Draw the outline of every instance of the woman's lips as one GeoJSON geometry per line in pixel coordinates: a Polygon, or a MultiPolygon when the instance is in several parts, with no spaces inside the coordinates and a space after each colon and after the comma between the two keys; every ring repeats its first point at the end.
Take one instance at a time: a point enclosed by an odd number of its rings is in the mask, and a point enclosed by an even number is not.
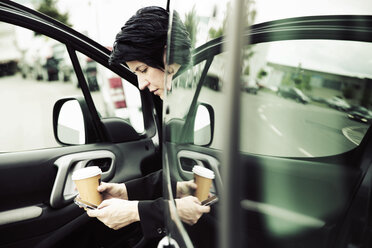
{"type": "Polygon", "coordinates": [[[158,95],[157,94],[158,89],[154,89],[156,90],[151,91],[154,95],[158,95]]]}

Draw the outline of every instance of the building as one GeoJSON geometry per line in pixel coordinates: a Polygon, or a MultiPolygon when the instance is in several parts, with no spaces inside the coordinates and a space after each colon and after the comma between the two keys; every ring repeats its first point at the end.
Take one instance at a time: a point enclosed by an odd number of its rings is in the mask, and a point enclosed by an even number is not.
{"type": "Polygon", "coordinates": [[[278,86],[282,84],[301,84],[300,88],[302,88],[306,94],[323,98],[330,98],[334,96],[340,96],[347,99],[351,104],[362,105],[368,107],[372,105],[372,78],[363,78],[312,70],[301,68],[301,65],[296,67],[269,62],[266,65],[266,69],[268,73],[267,77],[265,80],[265,84],[271,86],[278,86]]]}

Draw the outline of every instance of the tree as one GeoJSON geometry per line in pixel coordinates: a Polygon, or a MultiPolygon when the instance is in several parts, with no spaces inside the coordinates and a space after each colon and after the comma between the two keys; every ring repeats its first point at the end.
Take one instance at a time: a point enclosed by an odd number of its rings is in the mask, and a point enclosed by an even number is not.
{"type": "Polygon", "coordinates": [[[192,49],[193,48],[195,48],[196,38],[198,27],[199,21],[197,16],[196,13],[195,5],[194,5],[191,11],[185,14],[185,19],[184,24],[186,28],[187,32],[188,31],[191,42],[192,49]]]}
{"type": "MultiPolygon", "coordinates": [[[[217,38],[225,34],[226,28],[226,24],[229,17],[228,15],[231,13],[231,7],[230,2],[228,2],[226,8],[226,13],[222,22],[222,24],[219,28],[215,28],[211,27],[209,30],[209,37],[212,39],[217,38]]],[[[247,10],[246,15],[247,18],[244,25],[246,27],[248,27],[253,24],[254,21],[256,16],[256,10],[250,6],[249,6],[245,9],[247,10]]]]}
{"type": "Polygon", "coordinates": [[[223,26],[219,27],[221,28],[215,29],[213,27],[209,29],[209,36],[212,40],[213,39],[220,37],[224,34],[224,28],[223,26]]]}
{"type": "MultiPolygon", "coordinates": [[[[230,3],[227,3],[225,15],[221,26],[217,28],[211,27],[208,32],[210,38],[213,39],[223,36],[225,34],[225,30],[228,17],[228,13],[230,12],[230,3]]],[[[216,15],[217,9],[214,9],[214,16],[216,15]]]]}
{"type": "Polygon", "coordinates": [[[69,15],[68,17],[68,13],[61,14],[58,10],[56,6],[56,0],[42,0],[40,4],[37,8],[37,12],[38,11],[45,14],[52,18],[57,20],[67,25],[68,26],[72,26],[68,21],[69,15]]]}
{"type": "Polygon", "coordinates": [[[261,79],[266,76],[267,76],[268,73],[263,69],[261,68],[257,75],[258,80],[259,79],[261,79]]]}

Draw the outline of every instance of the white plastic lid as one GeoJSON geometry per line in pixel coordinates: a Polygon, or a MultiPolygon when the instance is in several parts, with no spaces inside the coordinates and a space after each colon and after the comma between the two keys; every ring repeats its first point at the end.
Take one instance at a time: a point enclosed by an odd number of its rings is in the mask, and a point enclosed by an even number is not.
{"type": "Polygon", "coordinates": [[[97,166],[91,166],[83,168],[77,170],[73,172],[72,176],[72,180],[80,180],[96,176],[102,174],[102,173],[101,169],[97,166]]]}
{"type": "Polygon", "coordinates": [[[194,171],[192,172],[198,175],[206,178],[213,179],[215,178],[214,172],[211,170],[201,166],[194,166],[192,171],[194,171]]]}

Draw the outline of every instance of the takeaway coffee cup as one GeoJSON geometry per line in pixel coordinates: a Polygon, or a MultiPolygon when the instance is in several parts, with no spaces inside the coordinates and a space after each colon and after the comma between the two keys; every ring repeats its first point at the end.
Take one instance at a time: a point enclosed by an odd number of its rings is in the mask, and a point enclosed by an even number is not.
{"type": "Polygon", "coordinates": [[[193,170],[194,176],[194,180],[197,185],[197,188],[195,192],[195,195],[201,202],[207,199],[209,194],[212,183],[212,181],[215,177],[214,173],[213,171],[201,166],[194,166],[192,172],[193,170]]]}
{"type": "Polygon", "coordinates": [[[86,168],[79,169],[73,172],[72,179],[76,185],[80,196],[80,199],[85,202],[96,205],[97,206],[101,203],[103,199],[101,195],[97,190],[98,185],[99,187],[102,172],[100,168],[96,166],[84,167],[86,168]]]}

